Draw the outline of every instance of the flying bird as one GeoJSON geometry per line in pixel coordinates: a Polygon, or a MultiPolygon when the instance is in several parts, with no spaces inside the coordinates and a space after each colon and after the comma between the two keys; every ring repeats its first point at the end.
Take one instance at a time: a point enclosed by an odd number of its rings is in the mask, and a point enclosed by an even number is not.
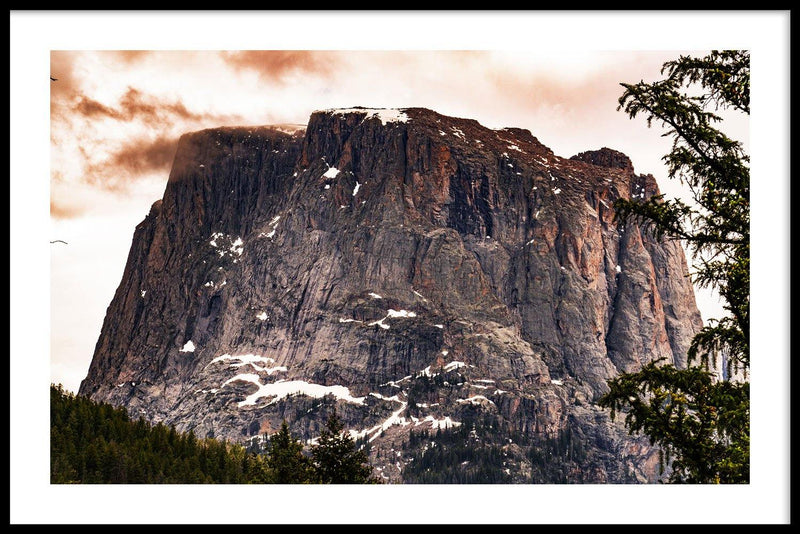
{"type": "Polygon", "coordinates": [[[51,76],[50,75],[50,80],[53,81],[57,81],[57,79],[51,76]]]}
{"type": "Polygon", "coordinates": [[[50,244],[61,242],[59,243],[68,244],[66,241],[60,240],[54,240],[49,242],[52,243],[50,244]]]}

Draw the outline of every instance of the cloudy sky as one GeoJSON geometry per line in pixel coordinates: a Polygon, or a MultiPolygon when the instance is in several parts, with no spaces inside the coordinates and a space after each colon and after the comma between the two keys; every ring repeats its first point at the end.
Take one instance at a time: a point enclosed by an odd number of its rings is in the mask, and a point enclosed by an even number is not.
{"type": "MultiPolygon", "coordinates": [[[[526,128],[562,157],[606,146],[629,154],[638,173],[653,173],[667,192],[680,196],[679,183],[666,179],[660,158],[669,150],[670,140],[616,109],[622,83],[657,79],[663,62],[687,54],[703,56],[708,50],[630,51],[352,51],[309,50],[231,51],[54,51],[50,52],[51,88],[50,206],[52,237],[69,243],[52,246],[51,352],[53,381],[75,391],[85,375],[106,308],[120,279],[134,226],[144,217],[153,201],[162,196],[178,138],[184,132],[223,125],[304,124],[315,109],[342,107],[427,107],[444,114],[472,118],[491,128],[511,126],[526,128]]],[[[749,124],[746,117],[731,116],[731,135],[749,144],[749,124]]],[[[700,298],[704,317],[719,315],[718,298],[700,298]]]]}
{"type": "MultiPolygon", "coordinates": [[[[134,228],[163,193],[178,137],[185,132],[224,125],[305,124],[313,110],[340,107],[427,107],[444,114],[475,119],[488,127],[524,127],[562,158],[605,146],[627,153],[638,173],[653,173],[665,193],[686,198],[678,183],[668,180],[661,159],[671,146],[658,126],[648,129],[643,118],[632,120],[617,108],[621,82],[655,81],[664,62],[683,54],[702,55],[712,48],[752,48],[753,43],[772,53],[785,44],[772,42],[774,28],[784,31],[783,21],[749,13],[642,13],[635,16],[600,12],[411,13],[216,13],[196,14],[124,14],[16,13],[12,45],[12,172],[12,229],[21,227],[14,210],[24,210],[21,219],[40,222],[33,234],[50,248],[33,247],[25,263],[12,262],[12,292],[16,274],[29,276],[35,259],[46,261],[44,297],[20,306],[21,317],[38,317],[36,336],[47,337],[50,380],[75,391],[86,374],[105,313],[121,278],[134,228]],[[25,99],[34,100],[40,122],[18,108],[25,99]],[[43,142],[34,153],[19,137],[25,135],[43,142]],[[680,23],[681,31],[654,32],[680,23]],[[26,154],[25,165],[14,167],[21,154],[26,154]]],[[[758,104],[759,69],[766,80],[785,65],[754,50],[754,110],[758,104]]],[[[725,121],[728,133],[749,148],[756,120],[732,116],[725,121]]],[[[719,314],[719,300],[703,293],[697,297],[705,319],[719,314]]],[[[12,233],[12,246],[27,246],[12,233]]],[[[778,177],[773,187],[784,187],[778,177]]]]}

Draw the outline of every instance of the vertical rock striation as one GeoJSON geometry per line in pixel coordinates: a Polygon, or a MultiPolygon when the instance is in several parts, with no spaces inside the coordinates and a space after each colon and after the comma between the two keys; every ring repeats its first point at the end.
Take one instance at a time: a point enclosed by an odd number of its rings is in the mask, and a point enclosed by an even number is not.
{"type": "Polygon", "coordinates": [[[531,448],[554,436],[575,435],[587,454],[569,461],[567,482],[644,482],[656,479],[654,451],[639,438],[632,438],[593,403],[611,377],[660,358],[683,367],[689,342],[701,326],[683,252],[676,241],[657,242],[634,227],[617,228],[611,205],[616,198],[646,198],[659,192],[652,175],[636,175],[627,156],[606,148],[561,159],[522,128],[489,129],[472,120],[443,116],[427,109],[379,110],[358,108],[314,112],[304,130],[290,135],[275,128],[218,128],[182,136],[164,195],[136,229],[122,281],[110,305],[81,394],[129,408],[130,412],[204,435],[242,441],[274,432],[285,418],[303,438],[315,438],[332,403],[355,436],[370,443],[373,462],[388,481],[401,482],[415,451],[408,448],[409,433],[447,429],[490,419],[493,439],[505,439],[508,482],[547,482],[531,475],[532,456],[503,436],[521,436],[531,448]]]}

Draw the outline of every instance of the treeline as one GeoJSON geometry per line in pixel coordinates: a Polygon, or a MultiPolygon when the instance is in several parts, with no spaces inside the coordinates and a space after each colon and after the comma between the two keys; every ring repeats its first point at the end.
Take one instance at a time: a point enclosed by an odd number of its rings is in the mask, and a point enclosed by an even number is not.
{"type": "Polygon", "coordinates": [[[401,447],[410,459],[402,471],[406,483],[439,484],[501,484],[518,483],[551,484],[586,483],[586,473],[598,460],[588,457],[586,438],[570,427],[552,436],[527,436],[503,427],[501,420],[495,416],[487,415],[480,416],[464,412],[462,426],[445,429],[412,431],[401,447]]]}
{"type": "Polygon", "coordinates": [[[161,424],[151,425],[142,419],[132,420],[124,408],[118,408],[67,392],[59,385],[51,385],[50,394],[51,418],[51,483],[150,484],[198,484],[295,483],[375,483],[367,456],[346,434],[335,412],[329,417],[318,443],[306,452],[301,442],[290,434],[284,421],[282,429],[267,442],[264,455],[250,452],[240,445],[210,438],[197,438],[193,432],[180,433],[172,426],[161,424]]]}
{"type": "Polygon", "coordinates": [[[237,484],[242,483],[265,483],[270,480],[265,458],[246,452],[242,446],[212,439],[198,439],[193,432],[179,434],[174,427],[161,424],[151,425],[142,419],[132,420],[125,409],[93,401],[86,397],[73,394],[53,385],[50,392],[51,422],[51,483],[127,483],[138,484],[213,483],[237,484]]]}
{"type": "Polygon", "coordinates": [[[569,427],[553,437],[547,437],[534,440],[528,452],[528,457],[531,463],[531,481],[541,483],[584,483],[584,471],[588,466],[585,440],[577,436],[573,428],[569,427]]]}
{"type": "Polygon", "coordinates": [[[430,484],[504,484],[513,483],[510,468],[520,460],[515,451],[508,447],[509,439],[516,441],[523,438],[515,433],[511,439],[508,430],[500,430],[498,418],[476,411],[465,411],[461,414],[462,425],[446,429],[412,431],[407,441],[403,443],[403,450],[409,452],[409,460],[403,470],[404,480],[409,483],[430,484]]]}
{"type": "Polygon", "coordinates": [[[500,484],[512,482],[507,466],[507,455],[500,445],[480,443],[470,437],[474,435],[472,429],[463,425],[453,430],[437,430],[432,437],[430,431],[412,432],[409,439],[408,448],[415,451],[403,471],[404,480],[409,483],[430,484],[500,484]]]}

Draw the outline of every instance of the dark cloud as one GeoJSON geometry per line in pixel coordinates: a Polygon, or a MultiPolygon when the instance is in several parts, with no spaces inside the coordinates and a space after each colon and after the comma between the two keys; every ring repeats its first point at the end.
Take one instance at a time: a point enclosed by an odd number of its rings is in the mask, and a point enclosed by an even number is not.
{"type": "Polygon", "coordinates": [[[238,69],[247,69],[255,71],[263,78],[273,81],[279,81],[288,75],[297,72],[321,75],[325,77],[329,76],[337,65],[339,61],[338,57],[340,53],[324,51],[309,51],[305,50],[287,51],[282,50],[262,51],[248,51],[220,52],[226,62],[238,69]]]}
{"type": "Polygon", "coordinates": [[[170,169],[176,151],[179,135],[161,135],[154,139],[149,137],[137,137],[130,140],[108,153],[108,157],[100,161],[92,160],[89,154],[80,146],[79,150],[86,165],[86,172],[82,178],[84,182],[106,191],[124,193],[128,186],[144,176],[155,173],[163,172],[166,177],[170,169]]]}
{"type": "Polygon", "coordinates": [[[154,97],[145,95],[141,91],[129,87],[127,92],[121,97],[120,102],[123,120],[131,120],[138,119],[150,124],[162,122],[165,115],[171,114],[171,109],[177,104],[163,102],[154,97]]]}
{"type": "MultiPolygon", "coordinates": [[[[161,174],[168,175],[181,134],[197,129],[242,123],[242,117],[234,114],[220,114],[192,111],[178,99],[149,94],[138,88],[129,86],[116,102],[108,103],[101,102],[86,94],[77,91],[51,108],[51,118],[60,128],[51,131],[51,141],[57,145],[65,138],[74,157],[81,169],[75,177],[76,182],[102,192],[118,195],[127,195],[130,187],[142,179],[161,174]],[[115,141],[95,139],[92,124],[109,120],[118,134],[115,141]]],[[[70,218],[82,216],[87,205],[83,200],[73,204],[54,196],[50,206],[53,218],[70,218]]],[[[52,179],[54,184],[60,180],[55,174],[52,179]]]]}
{"type": "Polygon", "coordinates": [[[72,110],[87,118],[93,118],[106,117],[126,122],[138,120],[143,122],[150,126],[173,124],[176,118],[185,121],[201,121],[214,118],[222,118],[210,114],[202,113],[195,113],[187,109],[181,101],[166,101],[152,95],[148,95],[135,88],[130,87],[120,99],[117,107],[110,107],[83,95],[79,96],[72,110]]]}
{"type": "Polygon", "coordinates": [[[147,137],[134,138],[109,154],[108,158],[100,162],[90,162],[90,152],[82,147],[77,148],[86,166],[81,180],[84,187],[73,188],[65,181],[61,172],[53,171],[52,182],[55,188],[51,188],[50,213],[54,219],[69,219],[81,217],[87,213],[97,201],[97,193],[109,193],[114,196],[128,195],[131,187],[144,176],[163,173],[165,183],[175,154],[179,136],[162,135],[154,139],[147,137]],[[64,194],[68,189],[71,194],[64,194]]]}
{"type": "Polygon", "coordinates": [[[126,120],[122,113],[99,102],[82,95],[78,100],[73,109],[79,114],[88,118],[96,118],[104,116],[120,120],[126,120]]]}
{"type": "Polygon", "coordinates": [[[109,165],[114,169],[123,170],[131,174],[135,174],[162,170],[168,172],[175,155],[178,139],[174,137],[164,136],[154,140],[146,139],[136,139],[124,146],[112,155],[109,165]]]}
{"type": "Polygon", "coordinates": [[[146,95],[134,88],[129,88],[125,95],[120,99],[120,104],[124,113],[126,120],[132,120],[136,118],[140,118],[146,122],[162,122],[164,115],[169,115],[173,117],[170,120],[175,117],[188,121],[200,121],[215,117],[213,115],[201,113],[195,113],[188,110],[182,102],[178,101],[168,102],[155,97],[146,95]]]}
{"type": "MultiPolygon", "coordinates": [[[[82,52],[76,51],[61,51],[55,50],[50,52],[50,75],[56,81],[50,81],[51,101],[51,114],[61,117],[68,113],[77,99],[79,107],[87,112],[87,115],[98,115],[112,110],[108,108],[104,110],[98,108],[103,105],[86,98],[82,93],[80,74],[76,74],[75,65],[80,62],[82,52]]],[[[103,57],[119,59],[128,65],[140,61],[153,52],[140,50],[125,50],[121,51],[102,52],[103,57]]],[[[106,115],[113,116],[113,112],[106,115]]]]}

